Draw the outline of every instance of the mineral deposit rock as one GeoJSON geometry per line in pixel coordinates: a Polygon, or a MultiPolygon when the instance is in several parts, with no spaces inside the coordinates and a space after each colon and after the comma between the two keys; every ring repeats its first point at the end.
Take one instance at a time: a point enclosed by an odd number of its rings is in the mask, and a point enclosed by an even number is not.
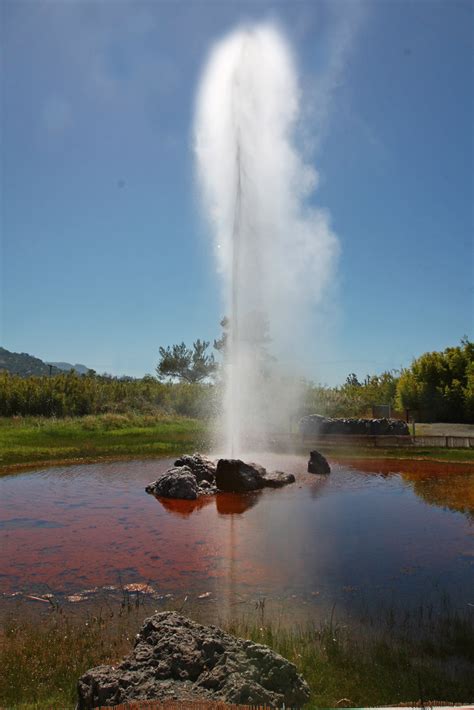
{"type": "Polygon", "coordinates": [[[204,480],[214,485],[215,480],[216,464],[208,458],[198,453],[195,453],[191,455],[183,455],[175,461],[175,467],[187,466],[195,475],[199,484],[204,480]]]}
{"type": "Polygon", "coordinates": [[[174,701],[203,700],[242,704],[299,707],[307,701],[309,696],[308,686],[293,664],[264,645],[237,638],[213,626],[204,626],[174,612],[161,612],[145,620],[136,640],[134,650],[117,666],[99,666],[88,671],[78,680],[78,710],[90,710],[99,706],[111,707],[117,704],[138,700],[174,701]]]}
{"type": "Polygon", "coordinates": [[[180,466],[168,470],[163,476],[153,483],[146,487],[146,492],[161,497],[175,498],[193,500],[197,498],[200,492],[196,477],[188,466],[180,466]]]}
{"type": "Polygon", "coordinates": [[[310,458],[308,462],[308,472],[310,473],[328,475],[331,471],[330,466],[326,459],[322,454],[315,450],[310,452],[310,458]]]}

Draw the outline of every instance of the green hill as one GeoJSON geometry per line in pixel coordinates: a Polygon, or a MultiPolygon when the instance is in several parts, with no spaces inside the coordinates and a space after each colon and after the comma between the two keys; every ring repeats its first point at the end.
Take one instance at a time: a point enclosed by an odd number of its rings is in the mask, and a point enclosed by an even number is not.
{"type": "Polygon", "coordinates": [[[17,353],[11,352],[0,346],[0,371],[7,371],[13,374],[19,375],[23,377],[56,374],[60,374],[62,370],[54,365],[51,366],[40,359],[25,353],[17,353]]]}

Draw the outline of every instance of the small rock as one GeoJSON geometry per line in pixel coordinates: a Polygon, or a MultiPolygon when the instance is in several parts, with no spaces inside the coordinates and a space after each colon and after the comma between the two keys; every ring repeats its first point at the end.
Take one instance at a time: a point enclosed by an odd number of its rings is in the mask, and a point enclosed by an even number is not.
{"type": "Polygon", "coordinates": [[[267,472],[264,476],[265,487],[279,488],[284,486],[295,482],[295,476],[292,474],[279,471],[272,472],[267,472]]]}
{"type": "Polygon", "coordinates": [[[308,462],[308,469],[307,469],[309,473],[320,474],[325,475],[330,474],[331,470],[329,464],[324,456],[318,451],[315,450],[310,452],[310,459],[308,462]]]}

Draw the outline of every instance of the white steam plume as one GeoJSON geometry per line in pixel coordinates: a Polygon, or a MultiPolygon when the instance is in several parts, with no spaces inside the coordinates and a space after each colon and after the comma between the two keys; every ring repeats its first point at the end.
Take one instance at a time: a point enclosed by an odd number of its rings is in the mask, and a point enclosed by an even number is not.
{"type": "Polygon", "coordinates": [[[300,108],[300,92],[292,55],[283,35],[272,24],[261,24],[239,29],[217,44],[212,50],[199,87],[195,121],[195,148],[198,172],[205,207],[213,232],[217,263],[224,287],[225,311],[230,319],[230,332],[226,354],[226,380],[224,408],[223,446],[227,454],[242,454],[249,433],[262,439],[283,421],[286,407],[275,370],[263,353],[262,335],[268,330],[270,351],[277,353],[293,352],[296,366],[301,334],[307,325],[309,307],[319,302],[333,277],[338,253],[338,241],[330,227],[327,212],[307,206],[307,199],[317,183],[317,172],[306,164],[296,145],[296,131],[300,108]]]}

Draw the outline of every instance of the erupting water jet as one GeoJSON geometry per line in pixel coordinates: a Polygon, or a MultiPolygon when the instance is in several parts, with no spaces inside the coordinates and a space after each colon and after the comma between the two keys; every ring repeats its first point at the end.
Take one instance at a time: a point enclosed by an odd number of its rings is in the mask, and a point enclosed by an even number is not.
{"type": "Polygon", "coordinates": [[[296,137],[300,108],[300,91],[291,53],[282,33],[269,23],[236,30],[213,48],[199,87],[195,123],[195,148],[199,181],[205,206],[213,230],[218,267],[223,282],[225,307],[229,318],[229,330],[224,358],[225,386],[223,402],[224,426],[221,431],[221,449],[233,457],[242,455],[250,436],[264,446],[270,433],[287,426],[290,400],[295,398],[295,389],[290,392],[275,364],[274,353],[296,365],[295,342],[300,344],[310,306],[319,302],[333,274],[339,244],[329,226],[327,214],[307,204],[307,199],[317,182],[317,173],[305,163],[297,146],[296,137]],[[267,343],[271,341],[272,357],[268,354],[267,343]]]}

